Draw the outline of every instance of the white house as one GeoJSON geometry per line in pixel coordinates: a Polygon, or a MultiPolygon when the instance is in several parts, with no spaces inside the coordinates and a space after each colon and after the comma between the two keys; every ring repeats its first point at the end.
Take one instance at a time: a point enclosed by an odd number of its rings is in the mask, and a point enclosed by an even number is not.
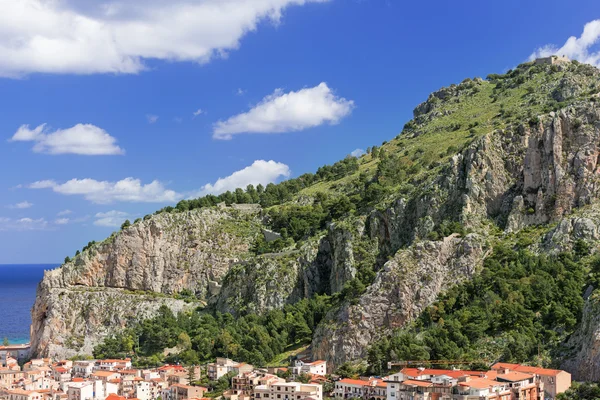
{"type": "Polygon", "coordinates": [[[326,361],[320,360],[315,361],[311,362],[302,360],[296,360],[292,369],[292,372],[297,375],[304,373],[308,374],[323,375],[327,375],[327,365],[326,361]]]}

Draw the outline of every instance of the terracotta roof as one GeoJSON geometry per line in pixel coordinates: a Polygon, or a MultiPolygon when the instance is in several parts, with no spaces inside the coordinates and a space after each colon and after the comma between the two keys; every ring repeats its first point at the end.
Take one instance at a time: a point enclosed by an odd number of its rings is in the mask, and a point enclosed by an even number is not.
{"type": "Polygon", "coordinates": [[[499,374],[497,375],[497,379],[502,379],[508,381],[514,382],[516,381],[520,381],[532,378],[533,376],[530,374],[515,371],[511,371],[506,374],[499,374]]]}
{"type": "Polygon", "coordinates": [[[358,385],[362,386],[370,384],[369,383],[369,381],[356,379],[345,378],[340,380],[337,382],[341,383],[353,385],[358,385]]]}
{"type": "Polygon", "coordinates": [[[525,366],[521,365],[517,367],[514,370],[519,372],[530,373],[541,375],[551,376],[555,376],[564,371],[553,369],[548,369],[539,367],[525,366]]]}
{"type": "Polygon", "coordinates": [[[104,377],[108,377],[118,373],[111,371],[97,371],[92,374],[93,376],[104,377]]]}
{"type": "Polygon", "coordinates": [[[503,368],[509,369],[513,369],[520,366],[520,364],[508,363],[504,363],[500,362],[493,365],[492,364],[492,369],[505,369],[503,368]]]}
{"type": "Polygon", "coordinates": [[[415,377],[426,375],[430,375],[435,376],[445,375],[453,377],[458,377],[467,375],[472,376],[479,376],[484,372],[478,371],[455,370],[449,369],[431,369],[407,368],[403,368],[400,372],[408,376],[415,377]]]}
{"type": "Polygon", "coordinates": [[[126,398],[113,393],[114,394],[109,394],[106,398],[106,400],[126,400],[126,398]]]}
{"type": "Polygon", "coordinates": [[[472,379],[467,382],[460,382],[459,385],[478,389],[483,389],[487,388],[501,385],[501,383],[497,381],[484,378],[475,378],[477,379],[472,379]]]}
{"type": "Polygon", "coordinates": [[[432,387],[433,385],[433,383],[429,381],[410,380],[406,380],[400,383],[411,386],[428,387],[432,387]]]}

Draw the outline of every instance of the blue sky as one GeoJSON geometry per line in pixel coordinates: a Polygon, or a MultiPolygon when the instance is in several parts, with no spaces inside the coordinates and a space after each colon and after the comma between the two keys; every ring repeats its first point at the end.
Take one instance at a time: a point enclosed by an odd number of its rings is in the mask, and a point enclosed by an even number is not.
{"type": "Polygon", "coordinates": [[[168,7],[157,1],[74,1],[23,0],[0,3],[0,133],[0,263],[31,263],[58,262],[93,239],[98,241],[111,233],[122,220],[135,218],[192,195],[219,191],[253,182],[269,182],[299,175],[397,135],[417,104],[432,91],[463,79],[504,71],[528,59],[533,52],[550,44],[538,54],[560,51],[586,62],[598,63],[596,42],[600,35],[600,23],[591,23],[584,37],[580,38],[586,24],[600,17],[600,8],[596,1],[445,1],[409,2],[391,0],[173,0],[168,7]],[[570,36],[579,38],[561,49],[570,36]]]}

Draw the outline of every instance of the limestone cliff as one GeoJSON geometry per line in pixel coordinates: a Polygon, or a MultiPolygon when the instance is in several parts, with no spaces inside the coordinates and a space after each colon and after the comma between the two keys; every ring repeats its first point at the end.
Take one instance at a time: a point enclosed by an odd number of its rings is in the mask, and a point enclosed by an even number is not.
{"type": "Polygon", "coordinates": [[[249,244],[258,233],[260,225],[255,214],[231,210],[202,209],[183,213],[163,213],[134,224],[103,242],[92,246],[70,262],[55,270],[47,271],[38,287],[37,296],[32,312],[31,342],[34,355],[65,357],[80,353],[90,354],[93,347],[105,336],[132,321],[150,317],[163,303],[176,312],[188,307],[185,301],[172,298],[184,289],[193,293],[200,303],[208,298],[210,287],[222,280],[232,264],[247,257],[249,244]]]}
{"type": "Polygon", "coordinates": [[[566,345],[567,349],[565,360],[560,367],[571,372],[574,380],[583,381],[600,381],[600,299],[597,292],[587,299],[580,328],[569,340],[566,345]]]}
{"type": "MultiPolygon", "coordinates": [[[[320,327],[313,340],[313,357],[330,359],[335,365],[365,356],[369,343],[417,316],[419,312],[434,301],[438,294],[462,279],[467,279],[473,271],[456,270],[455,263],[461,264],[461,257],[447,243],[441,251],[441,243],[421,242],[442,219],[456,217],[465,225],[485,235],[487,231],[486,221],[494,221],[508,232],[517,231],[527,226],[557,222],[577,208],[596,202],[599,196],[598,167],[600,136],[600,111],[595,103],[584,102],[560,111],[541,116],[534,126],[528,123],[518,124],[511,129],[498,130],[484,136],[452,159],[446,173],[432,182],[424,192],[408,199],[400,198],[384,211],[376,211],[369,218],[369,234],[378,239],[382,248],[395,255],[379,274],[375,283],[360,299],[358,305],[346,305],[330,317],[330,322],[320,327]],[[421,282],[420,277],[426,273],[431,281],[421,282]],[[406,257],[418,250],[418,258],[406,257]],[[421,291],[415,292],[412,285],[417,286],[421,291]],[[401,248],[411,244],[407,250],[401,248]]],[[[589,219],[580,218],[575,220],[564,219],[549,235],[556,235],[554,242],[548,238],[542,251],[551,250],[553,242],[555,251],[569,249],[578,237],[596,239],[599,231],[589,219]],[[562,229],[567,231],[562,240],[557,239],[562,229]]],[[[462,244],[470,248],[465,253],[471,266],[477,265],[485,253],[483,243],[475,243],[472,238],[462,244]]]]}

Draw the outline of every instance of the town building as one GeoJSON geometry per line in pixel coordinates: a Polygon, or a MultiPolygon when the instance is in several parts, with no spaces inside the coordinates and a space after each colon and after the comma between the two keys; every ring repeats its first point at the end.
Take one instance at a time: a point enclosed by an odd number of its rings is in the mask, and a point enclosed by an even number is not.
{"type": "Polygon", "coordinates": [[[294,361],[294,366],[292,370],[293,374],[298,375],[302,374],[323,375],[327,375],[327,363],[322,360],[313,361],[299,360],[294,361]]]}
{"type": "Polygon", "coordinates": [[[81,377],[86,378],[90,377],[95,370],[96,360],[82,360],[80,361],[74,361],[72,369],[72,375],[75,377],[81,377]]]}
{"type": "Polygon", "coordinates": [[[195,399],[199,399],[203,398],[208,389],[204,387],[198,386],[194,386],[175,384],[170,386],[168,393],[168,399],[164,400],[178,400],[195,399]]]}
{"type": "Polygon", "coordinates": [[[313,384],[305,384],[297,382],[279,382],[270,384],[256,386],[254,390],[254,400],[303,400],[307,399],[316,400],[323,400],[322,386],[313,384]]]}
{"type": "Polygon", "coordinates": [[[334,397],[346,399],[361,398],[379,400],[383,400],[387,399],[387,383],[382,379],[373,378],[365,379],[352,379],[346,378],[335,382],[334,397]]]}
{"type": "Polygon", "coordinates": [[[565,371],[553,369],[548,369],[539,367],[525,366],[520,364],[502,363],[495,363],[491,369],[497,371],[505,370],[514,371],[532,374],[538,377],[543,384],[544,398],[549,399],[555,399],[558,394],[563,393],[571,387],[571,374],[565,371]]]}
{"type": "Polygon", "coordinates": [[[244,363],[239,363],[227,358],[222,358],[220,357],[216,359],[216,362],[208,364],[207,369],[207,375],[210,380],[217,380],[222,377],[229,373],[233,372],[237,374],[251,371],[255,368],[252,365],[244,363]]]}

